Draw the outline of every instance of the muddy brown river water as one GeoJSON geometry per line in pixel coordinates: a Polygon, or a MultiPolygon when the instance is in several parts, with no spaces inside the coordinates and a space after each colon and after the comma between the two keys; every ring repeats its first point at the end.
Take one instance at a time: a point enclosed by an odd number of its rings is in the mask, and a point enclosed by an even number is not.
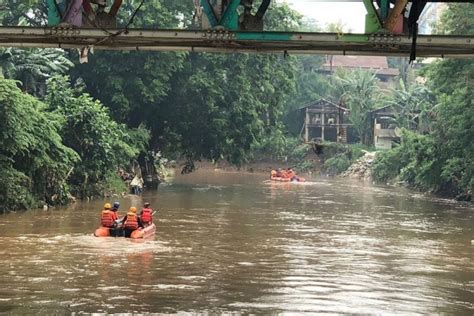
{"type": "Polygon", "coordinates": [[[77,203],[69,207],[12,214],[0,215],[0,313],[12,314],[153,313],[243,313],[274,314],[278,313],[345,314],[443,314],[474,315],[474,246],[470,244],[474,237],[474,209],[472,205],[452,202],[394,188],[375,186],[345,179],[315,179],[303,184],[268,183],[263,175],[236,173],[198,171],[194,174],[179,177],[142,197],[129,196],[121,199],[121,214],[132,205],[139,206],[146,200],[159,209],[156,236],[152,240],[137,241],[121,238],[95,238],[92,234],[98,224],[98,217],[104,200],[77,203]]]}

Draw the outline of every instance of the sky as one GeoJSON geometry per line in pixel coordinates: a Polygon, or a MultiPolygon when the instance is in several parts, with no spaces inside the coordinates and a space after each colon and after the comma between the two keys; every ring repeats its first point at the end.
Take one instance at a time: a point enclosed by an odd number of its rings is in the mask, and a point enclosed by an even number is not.
{"type": "Polygon", "coordinates": [[[340,21],[344,26],[344,31],[348,31],[349,29],[354,33],[364,33],[365,17],[366,11],[362,2],[341,2],[312,0],[281,0],[287,2],[291,7],[305,16],[306,18],[315,19],[320,27],[324,29],[327,24],[333,22],[335,23],[340,21]]]}

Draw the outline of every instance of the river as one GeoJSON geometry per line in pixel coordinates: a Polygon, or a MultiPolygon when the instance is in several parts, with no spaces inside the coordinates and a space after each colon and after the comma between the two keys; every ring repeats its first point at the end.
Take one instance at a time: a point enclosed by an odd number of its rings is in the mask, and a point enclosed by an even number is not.
{"type": "Polygon", "coordinates": [[[176,177],[172,183],[161,185],[157,192],[148,192],[142,197],[129,196],[121,199],[121,214],[132,205],[138,206],[148,200],[158,210],[157,235],[151,240],[137,241],[121,238],[93,238],[103,200],[80,202],[68,207],[0,215],[0,312],[12,314],[153,313],[227,313],[231,312],[269,314],[281,313],[424,314],[474,314],[474,308],[474,227],[474,208],[468,204],[461,204],[399,189],[371,185],[345,179],[316,179],[303,184],[268,183],[263,175],[240,173],[198,171],[194,174],[176,177]]]}

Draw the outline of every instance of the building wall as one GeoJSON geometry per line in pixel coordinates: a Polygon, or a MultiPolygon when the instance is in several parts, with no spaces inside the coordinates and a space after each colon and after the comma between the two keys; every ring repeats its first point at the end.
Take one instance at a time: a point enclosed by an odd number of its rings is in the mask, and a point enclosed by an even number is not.
{"type": "Polygon", "coordinates": [[[383,137],[375,136],[374,143],[376,149],[391,149],[392,147],[392,138],[387,138],[383,137]]]}

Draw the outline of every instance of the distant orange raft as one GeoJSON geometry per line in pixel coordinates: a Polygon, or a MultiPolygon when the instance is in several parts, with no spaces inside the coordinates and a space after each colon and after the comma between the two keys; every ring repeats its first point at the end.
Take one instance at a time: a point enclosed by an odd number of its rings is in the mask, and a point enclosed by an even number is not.
{"type": "Polygon", "coordinates": [[[102,226],[95,230],[94,236],[99,237],[126,237],[134,239],[140,239],[147,238],[155,234],[156,230],[156,226],[153,222],[152,224],[144,228],[139,228],[131,232],[130,236],[127,236],[126,231],[121,228],[110,228],[102,226]]]}
{"type": "Polygon", "coordinates": [[[272,181],[285,182],[305,182],[306,180],[304,178],[300,177],[298,177],[292,180],[290,178],[276,177],[272,177],[270,178],[272,181]]]}

